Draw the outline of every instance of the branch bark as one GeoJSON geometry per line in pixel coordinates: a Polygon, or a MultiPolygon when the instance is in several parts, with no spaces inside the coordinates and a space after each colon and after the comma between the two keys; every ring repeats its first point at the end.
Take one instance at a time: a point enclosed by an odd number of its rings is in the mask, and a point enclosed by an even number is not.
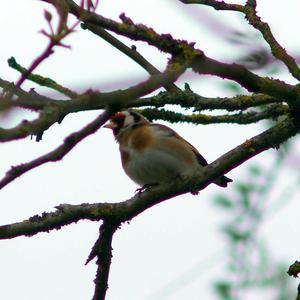
{"type": "Polygon", "coordinates": [[[86,219],[91,221],[108,220],[116,224],[130,220],[152,206],[178,195],[197,190],[199,191],[205,188],[217,178],[235,168],[251,158],[266,150],[279,147],[279,145],[298,133],[300,126],[299,122],[291,117],[285,119],[271,128],[248,140],[225,154],[207,166],[198,170],[193,178],[179,179],[175,180],[164,186],[160,185],[152,188],[125,201],[117,203],[104,203],[73,205],[61,205],[57,207],[57,211],[53,213],[44,213],[40,216],[35,216],[25,221],[8,225],[0,226],[0,239],[8,239],[20,236],[30,236],[38,233],[60,228],[62,226],[73,223],[86,219]]]}

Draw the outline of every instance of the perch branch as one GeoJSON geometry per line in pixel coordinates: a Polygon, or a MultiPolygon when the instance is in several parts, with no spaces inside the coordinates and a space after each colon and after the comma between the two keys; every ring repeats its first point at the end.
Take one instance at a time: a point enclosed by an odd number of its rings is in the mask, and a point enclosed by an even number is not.
{"type": "Polygon", "coordinates": [[[271,148],[278,147],[282,143],[299,132],[299,125],[297,121],[292,118],[288,117],[273,127],[250,139],[223,155],[207,166],[198,170],[192,178],[182,179],[175,180],[165,185],[159,185],[148,190],[142,194],[138,194],[126,201],[118,203],[104,203],[73,205],[66,204],[58,206],[56,212],[44,213],[40,216],[35,216],[22,222],[0,226],[0,239],[8,239],[23,236],[33,235],[38,233],[61,228],[59,227],[86,219],[93,221],[108,220],[116,224],[130,220],[152,206],[178,195],[197,190],[202,190],[217,178],[235,168],[249,159],[271,148]]]}

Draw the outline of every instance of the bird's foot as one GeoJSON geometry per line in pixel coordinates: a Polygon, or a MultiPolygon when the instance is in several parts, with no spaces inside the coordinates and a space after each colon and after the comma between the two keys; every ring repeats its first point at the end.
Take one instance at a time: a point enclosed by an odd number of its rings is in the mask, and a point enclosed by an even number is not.
{"type": "Polygon", "coordinates": [[[158,183],[148,183],[150,184],[146,184],[140,188],[138,188],[135,190],[135,194],[139,194],[138,195],[152,188],[153,187],[158,185],[158,183]]]}

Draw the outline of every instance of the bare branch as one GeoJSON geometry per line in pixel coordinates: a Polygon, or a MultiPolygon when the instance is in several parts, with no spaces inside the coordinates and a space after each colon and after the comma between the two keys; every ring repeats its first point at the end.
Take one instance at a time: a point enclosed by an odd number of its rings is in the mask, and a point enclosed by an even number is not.
{"type": "Polygon", "coordinates": [[[289,112],[289,107],[281,105],[274,105],[269,107],[262,111],[251,111],[243,113],[220,115],[215,116],[213,115],[197,114],[187,115],[167,110],[161,109],[147,108],[140,111],[146,117],[151,120],[163,120],[167,121],[171,123],[179,123],[206,124],[218,124],[223,123],[248,124],[255,123],[262,120],[269,119],[275,119],[289,112]]]}
{"type": "Polygon", "coordinates": [[[0,78],[0,87],[9,95],[14,95],[18,96],[18,99],[14,100],[7,96],[3,97],[9,106],[12,106],[25,108],[33,110],[38,111],[42,109],[47,105],[51,104],[58,103],[57,101],[37,93],[33,90],[29,92],[27,92],[18,87],[12,83],[9,82],[0,78]]]}
{"type": "Polygon", "coordinates": [[[200,74],[209,74],[228,79],[233,80],[237,82],[251,92],[262,93],[276,97],[282,97],[293,102],[297,97],[299,90],[298,88],[277,80],[261,77],[251,72],[243,66],[235,64],[228,64],[217,61],[204,55],[203,51],[194,48],[194,43],[188,43],[187,41],[174,39],[170,34],[158,34],[153,29],[141,24],[136,24],[124,15],[121,16],[123,23],[119,23],[101,16],[95,13],[91,14],[81,10],[79,6],[72,0],[66,0],[70,7],[70,12],[85,22],[91,23],[107,29],[135,40],[144,41],[164,52],[177,56],[181,56],[184,61],[190,60],[194,71],[200,74]]]}
{"type": "MultiPolygon", "coordinates": [[[[45,130],[46,130],[61,118],[61,113],[59,107],[55,105],[50,104],[43,109],[40,113],[39,117],[35,121],[31,121],[23,120],[20,124],[13,128],[6,129],[0,128],[0,142],[5,142],[24,138],[30,135],[34,135],[38,137],[42,135],[45,130]]],[[[37,141],[41,140],[37,137],[37,141]]]]}
{"type": "Polygon", "coordinates": [[[205,188],[217,178],[235,168],[249,159],[268,149],[276,147],[298,133],[300,125],[292,118],[287,118],[271,128],[252,138],[228,152],[207,166],[199,169],[192,178],[178,179],[164,185],[159,185],[152,188],[141,194],[138,194],[126,201],[118,203],[104,203],[73,205],[61,205],[57,207],[58,211],[54,213],[44,213],[40,216],[35,216],[25,221],[8,225],[0,226],[0,239],[8,239],[21,236],[33,235],[37,233],[61,228],[59,227],[86,219],[93,221],[108,220],[116,224],[130,220],[147,209],[159,203],[178,195],[197,190],[201,190],[205,188]]]}
{"type": "Polygon", "coordinates": [[[261,21],[261,19],[257,16],[256,9],[256,0],[247,0],[244,11],[247,19],[252,26],[257,29],[261,32],[264,38],[269,45],[274,56],[275,57],[283,62],[287,67],[290,72],[296,79],[300,80],[300,70],[294,58],[288,54],[284,48],[279,44],[273,35],[269,26],[266,22],[261,21]]]}
{"type": "Polygon", "coordinates": [[[266,95],[262,94],[244,95],[238,95],[231,98],[226,97],[224,98],[219,97],[215,98],[210,98],[199,95],[189,90],[182,91],[172,94],[166,92],[162,92],[152,97],[138,99],[128,104],[128,107],[138,107],[149,106],[162,107],[167,104],[175,104],[179,105],[184,108],[192,108],[196,111],[222,109],[229,111],[244,110],[251,107],[255,107],[274,103],[278,103],[282,102],[282,100],[266,95]]]}
{"type": "MultiPolygon", "coordinates": [[[[45,86],[50,88],[72,98],[78,96],[78,94],[65,87],[64,87],[56,82],[50,78],[44,77],[40,75],[29,73],[29,75],[27,75],[27,79],[32,81],[40,85],[41,86],[45,86]]],[[[9,66],[14,69],[18,71],[22,74],[24,75],[28,73],[29,71],[27,70],[19,64],[17,63],[14,57],[11,57],[8,61],[9,66]]]]}
{"type": "Polygon", "coordinates": [[[290,103],[294,103],[297,99],[299,91],[300,91],[299,87],[291,85],[279,80],[271,79],[267,77],[261,77],[251,72],[243,66],[234,63],[232,64],[223,63],[207,57],[203,57],[201,58],[196,58],[193,62],[192,67],[194,71],[200,74],[209,74],[217,76],[222,78],[226,78],[238,82],[242,86],[251,92],[260,93],[266,94],[274,97],[283,98],[286,102],[290,103]]]}
{"type": "Polygon", "coordinates": [[[223,1],[207,0],[180,0],[180,2],[187,4],[198,4],[207,5],[212,7],[217,10],[229,10],[242,12],[244,11],[244,7],[243,5],[235,4],[227,4],[227,3],[223,1]]]}
{"type": "Polygon", "coordinates": [[[241,12],[245,14],[246,18],[251,25],[255,28],[260,31],[263,36],[265,40],[269,45],[272,53],[274,57],[280,60],[285,64],[292,75],[296,79],[300,80],[300,70],[294,58],[290,55],[287,52],[277,41],[274,36],[269,26],[266,22],[261,21],[260,17],[258,17],[256,10],[256,0],[248,0],[245,5],[245,6],[237,4],[228,4],[223,1],[207,0],[178,0],[181,2],[187,4],[200,4],[210,6],[217,10],[228,10],[241,12]]]}
{"type": "MultiPolygon", "coordinates": [[[[127,47],[126,45],[99,26],[96,26],[87,22],[82,24],[82,28],[84,29],[88,29],[95,34],[99,36],[119,50],[126,55],[136,62],[142,67],[150,74],[152,75],[156,74],[160,74],[161,72],[156,68],[139,53],[138,53],[136,49],[133,45],[132,48],[127,47]]],[[[171,92],[180,90],[175,84],[171,83],[165,86],[164,86],[166,90],[171,92]]]]}
{"type": "Polygon", "coordinates": [[[93,259],[94,256],[97,256],[97,268],[96,277],[94,281],[95,285],[93,300],[105,300],[106,293],[108,286],[108,281],[111,262],[112,256],[112,241],[113,235],[118,228],[119,224],[111,223],[105,220],[101,226],[100,225],[100,230],[99,237],[94,246],[91,255],[89,256],[89,260],[93,259]]]}
{"type": "Polygon", "coordinates": [[[109,118],[113,112],[111,111],[107,112],[105,111],[100,115],[93,121],[79,131],[72,134],[65,138],[64,142],[58,147],[52,151],[33,160],[27,163],[12,167],[0,181],[0,190],[8,184],[25,173],[48,162],[53,162],[61,160],[64,156],[68,153],[81,141],[88,136],[96,132],[109,118]]]}

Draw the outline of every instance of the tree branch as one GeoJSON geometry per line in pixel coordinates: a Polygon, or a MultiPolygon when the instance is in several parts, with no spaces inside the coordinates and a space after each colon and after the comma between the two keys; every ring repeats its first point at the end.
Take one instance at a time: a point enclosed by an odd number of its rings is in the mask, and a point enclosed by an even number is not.
{"type": "Polygon", "coordinates": [[[219,97],[215,98],[210,98],[199,95],[189,90],[185,90],[172,94],[165,92],[161,92],[157,95],[148,98],[148,97],[137,99],[132,102],[128,104],[128,107],[140,107],[147,106],[162,107],[168,104],[172,104],[179,105],[184,108],[192,108],[196,111],[222,109],[229,111],[244,110],[248,108],[254,107],[261,106],[274,103],[279,103],[283,101],[277,98],[262,94],[244,95],[238,95],[231,98],[226,97],[224,98],[219,97]]]}
{"type": "Polygon", "coordinates": [[[0,226],[0,239],[8,239],[20,236],[30,236],[38,233],[61,228],[61,226],[87,219],[92,221],[107,220],[116,224],[130,220],[149,208],[159,203],[176,196],[192,191],[204,189],[217,178],[235,168],[249,159],[271,148],[278,147],[282,143],[299,132],[300,123],[288,117],[271,128],[252,138],[228,152],[207,166],[199,169],[194,175],[193,178],[177,179],[167,184],[155,186],[141,194],[138,194],[126,201],[118,203],[104,203],[73,205],[61,205],[57,207],[57,211],[53,213],[44,213],[40,216],[35,216],[25,221],[8,225],[0,226]]]}
{"type": "Polygon", "coordinates": [[[43,109],[40,113],[39,117],[32,121],[23,120],[20,124],[13,128],[6,129],[0,128],[0,142],[5,142],[24,138],[30,135],[35,135],[37,138],[37,142],[41,139],[43,132],[46,130],[56,122],[61,119],[61,112],[58,106],[50,104],[43,109]]]}
{"type": "Polygon", "coordinates": [[[21,107],[26,109],[30,109],[36,111],[38,111],[42,109],[47,105],[56,103],[60,102],[47,97],[41,95],[32,90],[29,92],[27,92],[18,87],[12,83],[9,82],[0,78],[0,87],[9,95],[14,95],[18,96],[18,99],[14,100],[11,99],[11,97],[7,97],[7,95],[2,99],[5,101],[9,107],[15,106],[13,107],[21,107]]]}
{"type": "Polygon", "coordinates": [[[11,182],[25,173],[29,171],[46,163],[51,162],[59,161],[67,154],[81,141],[88,136],[96,132],[110,117],[113,113],[113,111],[105,111],[100,115],[93,121],[84,127],[79,131],[73,133],[66,137],[63,143],[55,149],[50,152],[35,159],[27,163],[12,167],[0,181],[0,190],[11,182]]]}
{"type": "MultiPolygon", "coordinates": [[[[19,104],[25,102],[27,107],[43,108],[38,119],[30,122],[24,121],[16,127],[9,129],[0,129],[0,142],[13,140],[27,137],[29,135],[35,135],[39,136],[55,122],[60,122],[65,116],[71,112],[74,112],[88,110],[99,108],[99,102],[102,107],[111,106],[120,107],[118,108],[126,107],[127,103],[137,98],[144,96],[161,87],[174,81],[185,71],[186,67],[185,62],[180,63],[175,60],[170,61],[165,71],[162,73],[151,76],[145,81],[123,90],[118,90],[106,93],[93,92],[89,91],[86,93],[70,100],[61,101],[49,99],[49,101],[42,105],[42,100],[34,92],[34,96],[30,98],[30,93],[25,92],[18,87],[12,86],[13,87],[7,86],[7,82],[0,80],[0,86],[2,84],[9,88],[9,93],[21,95],[25,97],[29,97],[29,102],[21,100],[15,102],[19,104]]],[[[14,101],[9,101],[9,104],[5,103],[4,108],[8,105],[13,105],[14,101]]]]}
{"type": "Polygon", "coordinates": [[[220,115],[215,116],[213,115],[197,114],[187,115],[167,110],[161,109],[147,108],[140,111],[142,114],[150,120],[164,120],[173,123],[183,122],[195,124],[219,124],[223,123],[248,124],[255,123],[262,120],[269,119],[275,119],[289,112],[289,107],[281,105],[274,105],[269,107],[262,111],[251,111],[243,113],[220,115]]]}
{"type": "Polygon", "coordinates": [[[195,58],[192,64],[192,69],[196,72],[200,74],[208,74],[217,76],[222,78],[226,78],[234,81],[238,83],[249,91],[256,93],[266,94],[273,97],[283,98],[288,104],[293,103],[297,100],[299,91],[300,91],[299,87],[291,85],[279,80],[271,79],[267,77],[261,77],[251,72],[242,65],[235,64],[231,64],[223,63],[207,57],[203,56],[202,58],[195,58]]]}
{"type": "Polygon", "coordinates": [[[87,263],[97,255],[97,262],[96,260],[97,268],[96,277],[94,281],[95,285],[93,300],[105,300],[106,292],[108,288],[108,281],[111,262],[112,256],[112,241],[113,235],[118,228],[119,224],[111,223],[105,220],[101,226],[100,225],[100,230],[99,237],[95,244],[89,257],[87,263]]]}
{"type": "Polygon", "coordinates": [[[178,0],[181,2],[187,4],[196,4],[207,5],[212,7],[216,10],[229,10],[242,12],[244,11],[244,7],[243,5],[235,4],[228,4],[223,1],[207,0],[178,0]]]}
{"type": "Polygon", "coordinates": [[[14,69],[18,71],[23,75],[28,74],[27,79],[32,81],[36,83],[41,86],[45,86],[61,93],[71,98],[78,96],[78,94],[63,86],[59,84],[50,78],[44,77],[40,75],[29,73],[29,71],[25,68],[18,64],[14,57],[11,57],[8,61],[9,66],[14,69]]]}
{"type": "Polygon", "coordinates": [[[217,10],[226,10],[237,11],[245,14],[247,20],[255,29],[259,30],[270,47],[272,53],[274,57],[283,62],[288,69],[292,76],[298,80],[300,80],[300,70],[294,58],[288,54],[286,50],[278,43],[273,34],[268,24],[268,23],[261,21],[260,17],[258,17],[256,10],[256,0],[247,0],[245,6],[237,4],[228,4],[223,1],[207,0],[178,0],[181,2],[187,4],[197,4],[210,6],[217,10]]]}
{"type": "Polygon", "coordinates": [[[126,17],[123,13],[120,17],[123,23],[119,23],[115,21],[105,18],[95,13],[89,13],[83,10],[72,0],[66,0],[70,8],[70,12],[83,21],[88,22],[107,29],[132,39],[146,42],[162,51],[176,56],[180,55],[185,60],[192,60],[191,66],[194,71],[200,74],[208,74],[236,81],[237,82],[251,92],[262,93],[276,97],[282,97],[290,101],[295,101],[299,92],[299,88],[274,79],[261,77],[253,73],[241,65],[233,64],[228,64],[219,62],[204,55],[203,51],[194,48],[194,43],[188,43],[187,41],[174,39],[170,34],[158,34],[153,29],[141,24],[134,24],[132,20],[126,17]]]}
{"type": "Polygon", "coordinates": [[[256,7],[256,0],[247,0],[244,10],[244,12],[249,23],[255,28],[260,31],[263,36],[265,40],[269,45],[271,49],[273,56],[282,61],[286,66],[295,79],[300,80],[300,70],[296,62],[293,57],[289,55],[286,51],[277,41],[273,35],[271,30],[269,26],[266,22],[261,21],[260,17],[257,16],[256,7]]]}
{"type": "MultiPolygon", "coordinates": [[[[136,48],[132,46],[131,48],[127,47],[126,45],[106,31],[102,28],[86,22],[87,23],[83,23],[81,27],[84,29],[87,29],[99,36],[133,60],[146,70],[150,75],[158,74],[162,73],[148,61],[139,53],[137,52],[136,48]]],[[[170,83],[163,87],[169,92],[181,90],[173,83],[170,83]]]]}

